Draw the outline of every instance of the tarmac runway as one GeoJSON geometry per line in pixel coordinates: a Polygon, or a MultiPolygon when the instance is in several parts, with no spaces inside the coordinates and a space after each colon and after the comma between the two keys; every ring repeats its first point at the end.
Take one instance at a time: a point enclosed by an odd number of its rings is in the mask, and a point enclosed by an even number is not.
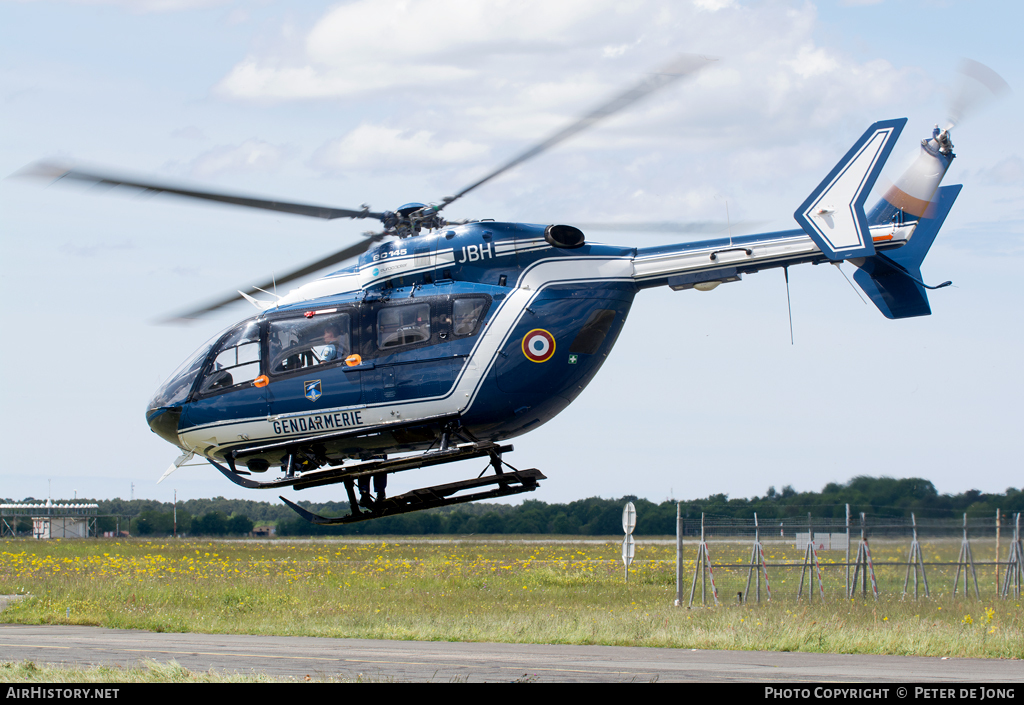
{"type": "Polygon", "coordinates": [[[136,666],[147,658],[163,663],[173,660],[192,671],[259,672],[282,677],[342,678],[404,682],[522,682],[668,682],[823,683],[891,683],[894,687],[924,683],[1024,683],[1024,661],[1010,660],[798,653],[790,652],[713,651],[635,647],[396,641],[299,637],[164,633],[62,625],[0,625],[0,661],[32,661],[39,664],[136,666]]]}

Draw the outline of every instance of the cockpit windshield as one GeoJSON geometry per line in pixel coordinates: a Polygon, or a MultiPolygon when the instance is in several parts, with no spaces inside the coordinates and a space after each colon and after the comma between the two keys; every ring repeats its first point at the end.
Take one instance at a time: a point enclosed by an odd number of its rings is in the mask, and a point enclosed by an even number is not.
{"type": "Polygon", "coordinates": [[[188,357],[157,391],[149,403],[148,408],[153,409],[180,404],[186,400],[196,378],[201,370],[212,347],[223,336],[225,331],[221,331],[188,357]]]}
{"type": "Polygon", "coordinates": [[[257,321],[252,320],[237,326],[220,342],[215,351],[215,357],[200,386],[198,393],[203,395],[249,383],[253,381],[260,373],[260,344],[259,325],[257,321]]]}

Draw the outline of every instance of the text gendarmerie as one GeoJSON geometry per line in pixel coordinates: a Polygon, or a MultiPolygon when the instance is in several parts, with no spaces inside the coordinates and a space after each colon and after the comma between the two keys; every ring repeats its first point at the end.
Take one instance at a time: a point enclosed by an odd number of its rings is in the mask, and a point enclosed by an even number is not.
{"type": "Polygon", "coordinates": [[[273,420],[274,433],[278,435],[347,428],[361,426],[363,422],[360,411],[352,411],[316,415],[285,419],[273,420]]]}

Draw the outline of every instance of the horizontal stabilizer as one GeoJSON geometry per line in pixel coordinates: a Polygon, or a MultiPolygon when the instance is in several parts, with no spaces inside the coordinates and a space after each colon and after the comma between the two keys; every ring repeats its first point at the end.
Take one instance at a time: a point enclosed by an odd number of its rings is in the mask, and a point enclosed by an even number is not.
{"type": "Polygon", "coordinates": [[[858,257],[872,257],[875,251],[868,227],[864,204],[907,119],[903,118],[874,123],[845,155],[794,214],[795,219],[821,250],[830,260],[835,261],[858,257]]]}
{"type": "Polygon", "coordinates": [[[932,217],[921,219],[908,243],[901,248],[890,253],[875,255],[855,264],[859,267],[852,277],[887,318],[896,319],[930,315],[931,312],[926,291],[926,287],[921,281],[920,267],[947,215],[961,190],[961,185],[940,187],[934,206],[932,217]]]}
{"type": "Polygon", "coordinates": [[[896,319],[930,315],[931,311],[925,290],[901,267],[884,255],[877,255],[866,260],[854,274],[854,280],[867,294],[882,313],[889,319],[896,319]]]}

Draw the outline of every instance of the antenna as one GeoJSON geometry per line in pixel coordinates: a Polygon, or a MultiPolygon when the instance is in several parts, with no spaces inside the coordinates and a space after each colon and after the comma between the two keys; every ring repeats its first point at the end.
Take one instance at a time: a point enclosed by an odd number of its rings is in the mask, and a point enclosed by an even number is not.
{"type": "Polygon", "coordinates": [[[783,266],[786,285],[787,299],[787,304],[789,316],[789,323],[791,338],[791,345],[795,345],[793,334],[793,328],[791,304],[790,293],[788,270],[788,266],[783,266]]]}
{"type": "Polygon", "coordinates": [[[847,281],[863,303],[867,306],[867,302],[861,294],[857,288],[845,273],[845,272],[841,267],[842,261],[836,261],[831,263],[837,268],[847,281]]]}
{"type": "Polygon", "coordinates": [[[729,236],[729,244],[731,248],[732,246],[731,222],[729,214],[728,202],[726,199],[725,203],[727,214],[727,224],[729,236]]]}

